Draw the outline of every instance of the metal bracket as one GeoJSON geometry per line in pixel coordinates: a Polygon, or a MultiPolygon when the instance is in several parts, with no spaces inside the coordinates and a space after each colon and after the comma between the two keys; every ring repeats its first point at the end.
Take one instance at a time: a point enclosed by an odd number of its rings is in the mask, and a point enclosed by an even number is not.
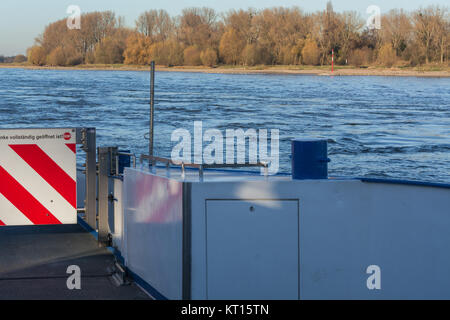
{"type": "Polygon", "coordinates": [[[108,268],[108,272],[112,273],[112,279],[114,283],[117,287],[121,286],[128,285],[131,283],[128,279],[126,269],[122,266],[116,261],[113,266],[108,268]]]}

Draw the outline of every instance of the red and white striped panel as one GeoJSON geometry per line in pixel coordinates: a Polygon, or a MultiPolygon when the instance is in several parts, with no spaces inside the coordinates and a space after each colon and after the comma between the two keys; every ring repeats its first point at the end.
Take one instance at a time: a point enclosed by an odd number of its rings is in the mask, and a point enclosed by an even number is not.
{"type": "Polygon", "coordinates": [[[76,129],[9,129],[0,131],[0,226],[25,225],[73,224],[77,223],[76,198],[76,129]]]}

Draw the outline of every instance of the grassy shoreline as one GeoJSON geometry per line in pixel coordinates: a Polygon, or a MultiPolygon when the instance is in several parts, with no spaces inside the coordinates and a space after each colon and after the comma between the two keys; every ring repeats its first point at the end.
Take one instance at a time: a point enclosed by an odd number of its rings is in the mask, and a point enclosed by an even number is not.
{"type": "MultiPolygon", "coordinates": [[[[345,66],[337,66],[332,74],[331,71],[331,66],[259,66],[252,67],[232,66],[221,66],[213,68],[200,66],[200,67],[181,66],[173,67],[157,66],[156,71],[179,72],[214,73],[219,74],[295,74],[333,76],[398,76],[421,77],[450,77],[450,67],[431,65],[433,66],[412,67],[390,68],[376,67],[360,68],[345,66]]],[[[125,65],[121,64],[113,65],[103,65],[95,64],[81,65],[72,67],[34,66],[26,63],[18,64],[0,64],[0,68],[18,68],[36,70],[76,70],[111,71],[148,71],[150,66],[125,65]]]]}

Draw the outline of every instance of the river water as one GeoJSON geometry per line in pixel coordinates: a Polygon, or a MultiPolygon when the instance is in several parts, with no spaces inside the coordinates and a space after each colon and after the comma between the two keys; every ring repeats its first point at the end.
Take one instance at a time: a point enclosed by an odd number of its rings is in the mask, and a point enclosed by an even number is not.
{"type": "MultiPolygon", "coordinates": [[[[175,144],[170,138],[174,129],[183,128],[193,132],[193,121],[203,121],[204,130],[215,127],[225,134],[225,129],[280,129],[280,172],[290,172],[290,140],[295,138],[316,137],[329,139],[329,176],[359,176],[445,182],[450,183],[450,78],[390,77],[374,77],[354,76],[336,77],[297,75],[274,75],[252,74],[248,75],[156,72],[155,155],[169,157],[175,144]]],[[[144,136],[148,132],[149,96],[149,72],[0,69],[0,128],[37,127],[97,127],[99,146],[118,146],[139,154],[146,152],[148,142],[144,136]]]]}

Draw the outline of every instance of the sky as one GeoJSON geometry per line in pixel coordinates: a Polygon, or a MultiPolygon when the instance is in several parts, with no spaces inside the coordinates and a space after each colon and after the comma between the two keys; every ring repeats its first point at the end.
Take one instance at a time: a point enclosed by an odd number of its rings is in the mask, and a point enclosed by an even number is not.
{"type": "MultiPolygon", "coordinates": [[[[33,45],[34,40],[44,29],[46,25],[59,19],[67,17],[66,11],[69,5],[78,5],[83,13],[93,11],[113,10],[119,16],[124,16],[127,26],[134,27],[134,22],[141,12],[151,9],[164,9],[174,16],[179,15],[184,7],[209,7],[221,12],[225,12],[231,9],[246,9],[250,7],[259,9],[277,6],[284,6],[288,7],[297,6],[308,12],[312,12],[325,9],[327,0],[166,0],[162,1],[148,0],[24,0],[0,0],[0,55],[11,56],[18,54],[25,54],[27,48],[33,45]]],[[[335,11],[355,10],[359,12],[363,18],[370,16],[366,12],[367,6],[376,5],[380,7],[382,13],[394,8],[402,8],[409,11],[432,4],[448,6],[450,0],[332,0],[335,11]]]]}

